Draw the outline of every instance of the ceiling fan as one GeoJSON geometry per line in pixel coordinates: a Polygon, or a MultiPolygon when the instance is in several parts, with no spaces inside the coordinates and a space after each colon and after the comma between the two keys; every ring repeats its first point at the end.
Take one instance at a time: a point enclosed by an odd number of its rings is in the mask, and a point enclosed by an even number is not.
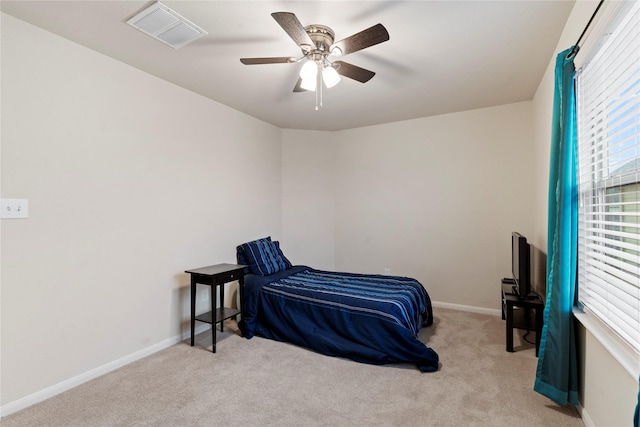
{"type": "Polygon", "coordinates": [[[300,71],[300,78],[292,91],[299,92],[307,90],[314,91],[318,88],[322,89],[322,82],[328,88],[337,84],[342,76],[364,83],[370,80],[375,74],[374,72],[339,60],[329,61],[329,56],[343,56],[389,40],[389,35],[385,27],[380,23],[334,43],[335,32],[330,28],[324,25],[315,24],[304,27],[293,12],[276,12],[271,14],[276,21],[301,49],[303,54],[300,58],[288,57],[244,58],[239,59],[243,64],[249,65],[305,62],[300,71]]]}

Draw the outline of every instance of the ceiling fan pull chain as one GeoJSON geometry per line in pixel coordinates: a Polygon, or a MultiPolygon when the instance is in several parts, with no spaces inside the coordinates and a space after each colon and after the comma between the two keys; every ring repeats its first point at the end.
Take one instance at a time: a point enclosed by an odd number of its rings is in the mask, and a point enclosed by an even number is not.
{"type": "Polygon", "coordinates": [[[319,63],[317,63],[318,71],[316,75],[317,80],[316,85],[316,89],[315,93],[316,97],[316,103],[315,110],[318,111],[320,106],[321,108],[322,106],[322,76],[321,69],[319,63]]]}
{"type": "Polygon", "coordinates": [[[320,94],[320,108],[322,108],[323,104],[323,82],[322,71],[322,67],[319,63],[318,65],[319,70],[318,75],[318,83],[320,94]]]}

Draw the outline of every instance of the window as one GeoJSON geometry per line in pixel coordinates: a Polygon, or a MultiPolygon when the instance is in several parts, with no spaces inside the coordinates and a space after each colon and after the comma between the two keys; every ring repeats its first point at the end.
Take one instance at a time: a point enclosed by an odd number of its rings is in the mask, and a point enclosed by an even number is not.
{"type": "Polygon", "coordinates": [[[616,21],[606,35],[602,44],[589,53],[590,57],[577,72],[578,141],[579,149],[579,225],[578,292],[579,304],[599,318],[640,353],[640,2],[632,2],[621,10],[616,21]]]}

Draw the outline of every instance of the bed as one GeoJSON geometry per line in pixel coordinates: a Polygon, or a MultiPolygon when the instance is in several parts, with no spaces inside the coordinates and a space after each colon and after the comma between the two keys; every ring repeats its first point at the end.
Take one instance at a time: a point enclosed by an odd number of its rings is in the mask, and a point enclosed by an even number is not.
{"type": "Polygon", "coordinates": [[[438,355],[417,338],[420,327],[432,325],[433,321],[430,298],[422,285],[414,279],[403,277],[334,272],[319,270],[303,265],[292,265],[283,254],[278,242],[267,237],[237,246],[238,263],[249,266],[244,282],[244,303],[242,319],[239,324],[242,335],[249,339],[258,336],[301,346],[329,356],[342,357],[369,364],[413,363],[423,372],[438,371],[438,355]]]}

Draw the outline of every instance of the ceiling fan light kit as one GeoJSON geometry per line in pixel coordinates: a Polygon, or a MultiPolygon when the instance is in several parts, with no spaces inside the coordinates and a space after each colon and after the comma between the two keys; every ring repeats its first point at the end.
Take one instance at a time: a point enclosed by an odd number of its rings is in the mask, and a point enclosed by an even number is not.
{"type": "Polygon", "coordinates": [[[340,77],[336,69],[332,66],[328,66],[323,69],[323,80],[328,89],[334,86],[340,82],[340,77]]]}
{"type": "Polygon", "coordinates": [[[300,78],[294,88],[293,92],[310,91],[316,91],[316,111],[322,104],[322,85],[331,88],[340,82],[340,75],[363,83],[369,81],[376,73],[342,61],[330,61],[328,56],[343,56],[389,40],[389,35],[385,27],[381,23],[334,43],[335,35],[332,29],[324,25],[315,24],[304,27],[293,13],[287,12],[276,12],[271,15],[300,48],[303,56],[298,59],[287,57],[257,58],[240,58],[241,62],[246,65],[301,62],[305,61],[300,71],[300,78]]]}
{"type": "Polygon", "coordinates": [[[309,59],[302,66],[300,71],[301,85],[300,83],[301,88],[310,91],[315,91],[317,86],[318,76],[320,69],[322,81],[327,88],[330,88],[336,85],[340,81],[340,77],[334,66],[326,61],[309,59]]]}
{"type": "Polygon", "coordinates": [[[304,80],[302,81],[311,80],[315,80],[317,75],[318,68],[316,63],[313,61],[309,61],[305,62],[300,71],[300,77],[304,80]]]}

